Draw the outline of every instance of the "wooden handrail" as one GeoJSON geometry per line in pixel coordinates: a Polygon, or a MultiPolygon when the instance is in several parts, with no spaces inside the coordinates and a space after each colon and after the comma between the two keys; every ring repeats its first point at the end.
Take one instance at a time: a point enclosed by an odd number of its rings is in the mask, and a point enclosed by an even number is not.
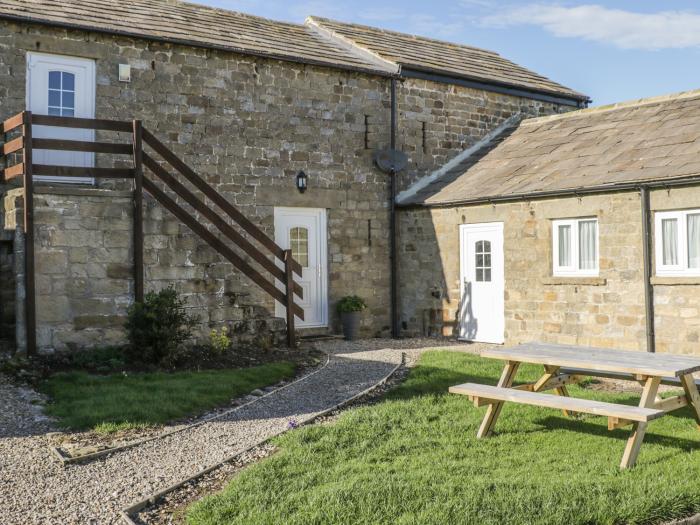
{"type": "MultiPolygon", "coordinates": [[[[144,142],[160,155],[208,198],[224,211],[245,231],[273,253],[281,261],[285,260],[284,250],[279,246],[259,228],[239,211],[219,193],[151,133],[144,128],[143,133],[144,142]]],[[[298,276],[302,276],[302,269],[298,262],[292,260],[291,264],[294,271],[298,276]]]]}
{"type": "Polygon", "coordinates": [[[138,120],[126,122],[109,120],[37,115],[26,111],[0,122],[0,132],[9,133],[21,127],[21,135],[0,146],[0,156],[6,157],[21,152],[23,161],[0,170],[1,180],[6,182],[22,176],[25,191],[24,228],[26,237],[25,268],[27,347],[29,355],[36,352],[35,287],[33,252],[33,176],[112,178],[135,179],[134,210],[134,272],[136,301],[143,300],[143,247],[142,192],[146,191],[220,254],[287,309],[287,338],[289,346],[295,346],[294,317],[304,318],[304,310],[294,301],[294,295],[303,298],[303,288],[294,279],[294,274],[302,276],[302,266],[292,258],[291,250],[284,250],[153,135],[145,129],[138,120]],[[33,149],[72,151],[133,155],[134,168],[109,168],[62,166],[34,164],[32,158],[33,149]],[[131,143],[121,143],[40,138],[32,138],[32,124],[45,126],[112,131],[130,133],[132,137],[131,143]],[[215,226],[224,235],[272,275],[273,279],[266,278],[149,179],[143,177],[142,166],[146,166],[169,188],[215,226]],[[204,200],[197,197],[174,177],[165,167],[143,151],[143,143],[147,144],[216,206],[283,264],[283,269],[234,228],[204,200]],[[275,279],[280,283],[281,287],[275,286],[275,279]]]}
{"type": "Polygon", "coordinates": [[[120,121],[101,119],[95,119],[59,116],[37,115],[32,115],[32,124],[36,125],[62,127],[69,128],[124,132],[127,133],[132,133],[132,121],[120,121]]]}
{"type": "MultiPolygon", "coordinates": [[[[287,296],[227,246],[217,237],[200,224],[196,219],[169,197],[151,181],[144,177],[143,182],[143,188],[161,204],[216,250],[225,257],[238,269],[274,298],[283,304],[287,304],[287,296]]],[[[296,316],[303,320],[304,312],[298,305],[294,304],[293,311],[296,316]]]]}
{"type": "Polygon", "coordinates": [[[57,139],[39,138],[33,138],[33,149],[56,150],[67,151],[88,152],[133,155],[133,148],[132,144],[125,144],[89,141],[81,141],[57,139]]]}
{"type": "Polygon", "coordinates": [[[43,165],[33,164],[33,174],[40,176],[79,178],[119,178],[134,179],[134,170],[130,168],[108,168],[86,167],[43,165]]]}
{"type": "MultiPolygon", "coordinates": [[[[286,273],[244,237],[226,222],[213,210],[180,183],[151,157],[144,152],[143,157],[143,164],[155,174],[170,188],[196,210],[209,220],[225,235],[240,247],[257,262],[267,270],[282,283],[286,284],[286,273]]],[[[303,288],[295,281],[293,290],[299,297],[303,299],[303,288]]]]}
{"type": "Polygon", "coordinates": [[[7,119],[2,123],[2,132],[7,133],[23,125],[25,116],[24,111],[7,119]]]}

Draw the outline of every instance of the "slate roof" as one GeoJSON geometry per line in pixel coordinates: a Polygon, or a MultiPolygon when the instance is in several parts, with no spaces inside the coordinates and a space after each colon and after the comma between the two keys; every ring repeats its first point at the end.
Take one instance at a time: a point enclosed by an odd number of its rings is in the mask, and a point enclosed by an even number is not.
{"type": "Polygon", "coordinates": [[[0,17],[166,41],[214,48],[281,59],[373,73],[387,76],[397,74],[402,66],[421,71],[431,71],[451,76],[564,97],[579,101],[588,101],[587,97],[509,61],[494,52],[380,29],[343,23],[311,16],[304,25],[280,22],[241,13],[173,0],[0,0],[0,17]]]}
{"type": "Polygon", "coordinates": [[[304,25],[280,22],[236,12],[172,0],[0,0],[0,18],[11,18],[133,36],[222,49],[276,58],[386,74],[393,73],[386,65],[382,65],[319,35],[304,25]]]}
{"type": "Polygon", "coordinates": [[[700,90],[683,93],[526,120],[507,129],[441,176],[414,192],[410,189],[399,196],[399,205],[439,206],[485,202],[490,199],[523,198],[544,192],[600,188],[613,190],[621,184],[666,181],[700,175],[700,90]]]}
{"type": "Polygon", "coordinates": [[[390,61],[400,64],[402,68],[474,80],[498,83],[502,85],[533,90],[558,95],[565,95],[583,101],[589,101],[588,97],[514,63],[495,52],[478,48],[356,24],[349,24],[319,17],[308,17],[307,22],[314,22],[323,27],[367,50],[390,61]]]}

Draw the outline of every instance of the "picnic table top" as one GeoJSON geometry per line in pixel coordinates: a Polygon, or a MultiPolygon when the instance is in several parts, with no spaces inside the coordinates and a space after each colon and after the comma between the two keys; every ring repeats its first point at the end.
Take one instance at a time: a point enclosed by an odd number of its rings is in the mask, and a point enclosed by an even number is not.
{"type": "Polygon", "coordinates": [[[514,347],[506,348],[496,348],[483,350],[480,355],[484,357],[504,360],[564,367],[572,367],[581,368],[604,372],[622,372],[659,377],[668,376],[677,377],[700,370],[700,357],[671,354],[598,348],[544,343],[526,343],[514,347]]]}

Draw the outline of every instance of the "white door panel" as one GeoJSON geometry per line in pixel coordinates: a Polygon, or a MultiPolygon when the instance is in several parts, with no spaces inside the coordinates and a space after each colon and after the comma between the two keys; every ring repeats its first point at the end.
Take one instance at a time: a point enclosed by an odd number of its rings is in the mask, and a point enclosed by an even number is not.
{"type": "MultiPolygon", "coordinates": [[[[295,295],[295,300],[304,311],[305,319],[297,321],[299,327],[323,327],[328,325],[327,285],[326,209],[304,208],[274,208],[275,242],[285,249],[291,249],[293,258],[302,265],[302,277],[295,276],[295,280],[303,288],[304,298],[300,299],[295,295]]],[[[285,318],[285,307],[276,301],[276,316],[285,318]]]]}
{"type": "MultiPolygon", "coordinates": [[[[56,116],[95,118],[95,61],[87,59],[37,53],[27,53],[27,109],[35,114],[56,116]]],[[[46,150],[35,149],[33,153],[34,163],[63,166],[88,167],[94,166],[94,153],[46,150]]],[[[40,126],[34,126],[33,133],[35,138],[51,138],[67,140],[94,141],[94,130],[40,126]]],[[[64,178],[36,177],[40,180],[56,180],[62,182],[93,182],[88,178],[64,178]]]]}
{"type": "Polygon", "coordinates": [[[460,338],[472,341],[495,343],[504,343],[504,268],[503,245],[503,223],[483,223],[483,224],[460,225],[461,300],[460,307],[460,338]]]}

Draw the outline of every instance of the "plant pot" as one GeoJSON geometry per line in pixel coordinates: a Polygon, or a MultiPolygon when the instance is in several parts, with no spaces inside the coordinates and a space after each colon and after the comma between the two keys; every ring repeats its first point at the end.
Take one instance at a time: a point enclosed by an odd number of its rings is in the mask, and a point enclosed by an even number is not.
{"type": "Polygon", "coordinates": [[[343,329],[344,339],[347,340],[354,340],[357,338],[360,326],[361,312],[356,311],[354,312],[345,312],[341,313],[341,320],[343,329]]]}

